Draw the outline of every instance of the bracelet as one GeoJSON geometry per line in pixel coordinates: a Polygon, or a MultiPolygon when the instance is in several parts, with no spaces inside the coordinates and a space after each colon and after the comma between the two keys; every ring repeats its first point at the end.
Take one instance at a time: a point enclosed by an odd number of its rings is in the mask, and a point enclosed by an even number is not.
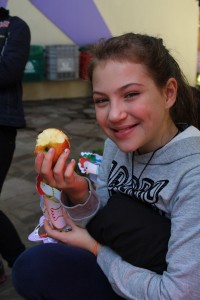
{"type": "Polygon", "coordinates": [[[93,253],[96,257],[97,256],[97,252],[99,244],[96,240],[94,243],[93,249],[93,253]]]}

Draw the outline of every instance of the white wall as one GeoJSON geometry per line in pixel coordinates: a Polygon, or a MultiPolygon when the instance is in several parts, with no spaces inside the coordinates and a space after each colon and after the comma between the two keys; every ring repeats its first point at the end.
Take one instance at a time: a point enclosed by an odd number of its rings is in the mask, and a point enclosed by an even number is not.
{"type": "Polygon", "coordinates": [[[178,61],[189,81],[193,85],[195,85],[196,79],[197,54],[198,42],[198,26],[199,14],[198,1],[194,0],[108,0],[94,0],[97,6],[103,15],[105,20],[113,35],[122,34],[126,32],[131,31],[162,37],[167,47],[178,61]]]}

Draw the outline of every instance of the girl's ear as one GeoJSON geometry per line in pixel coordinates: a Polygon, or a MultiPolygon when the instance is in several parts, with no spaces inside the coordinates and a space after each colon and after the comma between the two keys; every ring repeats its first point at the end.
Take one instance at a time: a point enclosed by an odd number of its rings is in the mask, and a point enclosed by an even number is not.
{"type": "Polygon", "coordinates": [[[165,85],[164,92],[166,101],[165,106],[166,104],[166,108],[171,108],[174,104],[176,100],[177,94],[177,82],[175,78],[170,78],[167,82],[166,87],[165,85]]]}

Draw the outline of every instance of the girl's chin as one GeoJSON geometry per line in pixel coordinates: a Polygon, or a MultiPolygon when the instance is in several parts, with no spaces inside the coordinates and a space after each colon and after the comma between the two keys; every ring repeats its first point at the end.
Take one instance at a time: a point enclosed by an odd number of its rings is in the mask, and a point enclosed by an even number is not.
{"type": "Polygon", "coordinates": [[[114,135],[109,133],[111,132],[105,132],[108,137],[109,138],[115,143],[120,150],[127,153],[129,152],[133,152],[137,150],[141,145],[139,141],[137,143],[135,138],[130,138],[132,137],[120,139],[116,138],[116,136],[112,136],[114,135]]]}
{"type": "Polygon", "coordinates": [[[138,148],[136,145],[131,145],[130,147],[130,143],[126,143],[118,142],[114,141],[118,147],[121,151],[127,153],[136,151],[138,148]]]}

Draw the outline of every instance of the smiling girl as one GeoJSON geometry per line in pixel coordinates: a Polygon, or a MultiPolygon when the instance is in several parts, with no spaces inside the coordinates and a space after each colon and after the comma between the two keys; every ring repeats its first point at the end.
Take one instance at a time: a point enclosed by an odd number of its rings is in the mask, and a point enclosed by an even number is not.
{"type": "MultiPolygon", "coordinates": [[[[108,138],[105,142],[104,153],[98,176],[96,192],[94,191],[89,181],[75,173],[75,160],[68,161],[69,150],[62,154],[52,169],[54,150],[50,150],[46,156],[39,154],[35,161],[36,172],[44,177],[50,185],[62,190],[62,204],[67,222],[72,226],[72,231],[66,233],[53,230],[45,221],[45,228],[48,235],[62,243],[38,245],[26,251],[17,261],[13,270],[13,282],[18,292],[26,299],[105,299],[161,300],[159,299],[193,300],[200,299],[199,283],[200,279],[200,206],[199,202],[200,188],[199,180],[200,168],[200,132],[196,127],[195,104],[192,97],[192,92],[177,63],[163,44],[161,39],[145,35],[129,33],[97,43],[93,48],[93,55],[88,72],[92,87],[97,121],[108,138]],[[166,266],[162,272],[157,272],[146,266],[130,262],[119,253],[115,242],[120,236],[115,233],[126,224],[132,224],[132,216],[143,229],[144,248],[139,248],[143,261],[158,249],[154,241],[167,235],[160,222],[156,223],[157,215],[170,222],[169,237],[159,243],[160,248],[165,241],[167,246],[164,255],[166,266]],[[89,233],[91,223],[111,204],[112,214],[102,221],[102,227],[110,239],[110,232],[106,226],[107,222],[114,233],[111,238],[113,247],[95,238],[96,225],[93,229],[94,235],[89,233]],[[146,213],[146,208],[142,208],[143,214],[137,216],[137,204],[132,212],[126,208],[126,196],[132,203],[145,203],[154,215],[146,213]],[[119,229],[111,226],[116,217],[121,217],[119,229]],[[124,208],[130,211],[126,219],[123,214],[124,208]],[[115,210],[116,203],[120,204],[121,209],[115,210]],[[154,221],[156,225],[151,231],[154,221]]],[[[127,228],[126,236],[134,238],[134,230],[127,228]]],[[[133,238],[131,249],[137,243],[133,238]]],[[[140,231],[136,231],[139,240],[140,231]]],[[[160,262],[154,256],[154,262],[160,262]]]]}

